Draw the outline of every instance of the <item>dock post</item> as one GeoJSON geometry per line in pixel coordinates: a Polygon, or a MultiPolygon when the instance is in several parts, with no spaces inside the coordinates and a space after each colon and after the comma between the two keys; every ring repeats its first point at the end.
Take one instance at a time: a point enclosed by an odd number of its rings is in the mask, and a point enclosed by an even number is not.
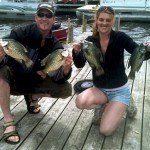
{"type": "Polygon", "coordinates": [[[81,27],[82,33],[86,31],[87,18],[86,20],[85,18],[84,11],[82,14],[82,26],[81,27]]]}
{"type": "Polygon", "coordinates": [[[70,23],[70,18],[68,18],[68,30],[67,39],[67,43],[69,43],[73,42],[73,27],[70,23]]]}
{"type": "Polygon", "coordinates": [[[85,0],[85,5],[88,5],[88,0],[85,0]]]}
{"type": "Polygon", "coordinates": [[[120,30],[120,20],[121,16],[120,18],[121,14],[119,12],[118,17],[116,20],[115,25],[115,29],[116,31],[120,30]]]}

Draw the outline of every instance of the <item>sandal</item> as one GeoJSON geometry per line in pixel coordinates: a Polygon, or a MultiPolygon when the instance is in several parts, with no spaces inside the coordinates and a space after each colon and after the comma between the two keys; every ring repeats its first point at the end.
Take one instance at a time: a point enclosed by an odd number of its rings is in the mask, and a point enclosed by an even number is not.
{"type": "Polygon", "coordinates": [[[38,100],[33,100],[31,95],[24,95],[25,100],[27,105],[27,109],[29,113],[36,114],[40,112],[40,110],[39,108],[37,112],[36,109],[40,107],[40,105],[38,105],[38,100]]]}
{"type": "MultiPolygon", "coordinates": [[[[20,142],[20,137],[17,131],[18,130],[16,130],[6,133],[3,134],[3,139],[4,139],[6,143],[11,144],[16,144],[20,142]],[[18,136],[19,140],[17,141],[11,141],[9,138],[13,136],[18,136]]],[[[4,125],[4,130],[8,127],[12,126],[16,126],[15,125],[14,121],[9,121],[11,122],[5,122],[4,125]]]]}

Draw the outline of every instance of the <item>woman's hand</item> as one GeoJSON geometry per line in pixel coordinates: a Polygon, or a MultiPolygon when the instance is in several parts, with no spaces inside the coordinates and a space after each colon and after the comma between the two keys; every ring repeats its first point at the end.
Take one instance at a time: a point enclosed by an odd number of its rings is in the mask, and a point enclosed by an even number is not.
{"type": "Polygon", "coordinates": [[[81,50],[81,44],[79,43],[73,43],[73,49],[75,54],[78,55],[81,50]]]}
{"type": "Polygon", "coordinates": [[[63,66],[64,75],[67,75],[69,72],[71,68],[73,60],[72,56],[70,54],[66,57],[65,62],[63,66]]]}
{"type": "Polygon", "coordinates": [[[0,63],[4,58],[6,53],[4,51],[2,46],[0,44],[0,63]]]}

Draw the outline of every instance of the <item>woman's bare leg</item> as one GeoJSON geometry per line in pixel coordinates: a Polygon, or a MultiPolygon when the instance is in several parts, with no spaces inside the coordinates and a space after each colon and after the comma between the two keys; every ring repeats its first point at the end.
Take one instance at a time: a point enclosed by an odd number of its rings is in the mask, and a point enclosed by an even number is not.
{"type": "Polygon", "coordinates": [[[106,106],[106,107],[102,116],[100,124],[100,132],[106,136],[108,136],[112,134],[113,134],[113,133],[119,125],[122,119],[124,114],[125,114],[127,107],[128,106],[120,102],[114,101],[110,101],[106,106]]]}

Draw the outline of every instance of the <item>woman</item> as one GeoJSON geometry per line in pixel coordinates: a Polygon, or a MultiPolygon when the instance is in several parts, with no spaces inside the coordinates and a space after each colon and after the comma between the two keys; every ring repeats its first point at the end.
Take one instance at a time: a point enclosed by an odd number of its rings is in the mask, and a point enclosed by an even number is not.
{"type": "MultiPolygon", "coordinates": [[[[103,69],[105,73],[97,77],[93,68],[92,71],[94,87],[88,89],[79,94],[76,99],[76,106],[80,109],[92,109],[99,105],[105,105],[105,108],[101,118],[100,125],[100,131],[103,135],[108,136],[112,134],[116,129],[121,121],[123,116],[127,109],[129,105],[131,96],[130,93],[127,76],[125,73],[124,58],[124,49],[128,51],[128,52],[132,54],[133,50],[139,45],[132,40],[129,36],[124,33],[120,31],[114,31],[113,28],[115,21],[114,10],[110,7],[102,6],[97,10],[94,24],[93,35],[86,38],[86,41],[92,42],[100,51],[104,60],[101,63],[103,69]]],[[[79,43],[74,43],[73,48],[73,57],[76,67],[84,67],[86,60],[83,51],[79,43]]]]}

